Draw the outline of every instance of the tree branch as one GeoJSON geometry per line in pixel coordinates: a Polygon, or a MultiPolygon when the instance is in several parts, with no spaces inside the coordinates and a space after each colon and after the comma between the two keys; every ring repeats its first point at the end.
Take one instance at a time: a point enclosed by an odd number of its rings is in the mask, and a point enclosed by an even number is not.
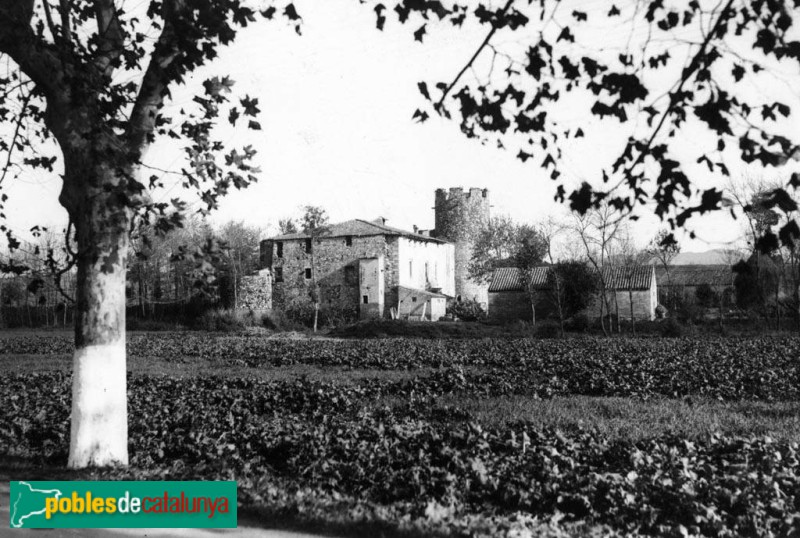
{"type": "Polygon", "coordinates": [[[29,92],[24,98],[21,106],[21,110],[17,118],[15,129],[8,150],[6,162],[2,170],[2,175],[0,175],[0,186],[4,181],[10,168],[15,146],[19,137],[22,124],[24,120],[28,104],[33,92],[29,92]]]}
{"type": "MultiPolygon", "coordinates": [[[[441,109],[445,99],[466,71],[470,68],[482,51],[488,45],[498,28],[497,24],[493,24],[491,29],[483,41],[473,55],[443,92],[441,97],[438,102],[434,105],[434,108],[438,113],[441,109]]],[[[508,11],[513,4],[514,0],[508,0],[498,15],[503,16],[508,11]]]]}
{"type": "Polygon", "coordinates": [[[170,74],[170,69],[181,53],[178,44],[178,37],[174,23],[175,19],[181,16],[185,6],[183,1],[178,0],[164,2],[164,26],[156,44],[129,119],[126,137],[131,147],[143,154],[150,143],[152,134],[154,130],[158,111],[162,107],[169,85],[173,78],[170,74]]]}
{"type": "MultiPolygon", "coordinates": [[[[120,22],[118,18],[115,4],[113,0],[97,0],[95,3],[95,16],[98,28],[99,43],[98,47],[99,53],[96,61],[96,65],[105,75],[110,76],[114,68],[114,63],[120,56],[124,48],[124,34],[120,22]]],[[[66,0],[61,0],[62,6],[66,0]]]]}
{"type": "Polygon", "coordinates": [[[59,60],[58,52],[54,47],[36,36],[31,27],[34,0],[0,0],[0,54],[7,54],[44,94],[50,106],[56,106],[67,103],[69,97],[66,89],[63,85],[64,68],[59,60]]]}

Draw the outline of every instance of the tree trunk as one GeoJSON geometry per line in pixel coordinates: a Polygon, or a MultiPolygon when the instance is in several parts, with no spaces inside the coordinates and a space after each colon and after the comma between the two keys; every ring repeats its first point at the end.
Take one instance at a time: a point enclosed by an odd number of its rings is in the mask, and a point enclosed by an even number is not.
{"type": "MultiPolygon", "coordinates": [[[[130,210],[115,208],[120,204],[96,185],[85,189],[92,192],[61,194],[74,200],[77,194],[84,195],[70,209],[76,228],[78,251],[75,320],[75,349],[73,365],[71,432],[68,468],[79,468],[93,466],[128,465],[128,447],[125,333],[125,288],[130,210]]],[[[113,184],[113,178],[100,177],[96,184],[113,184]]],[[[70,185],[81,184],[77,181],[65,181],[65,191],[70,185]]]]}
{"type": "Polygon", "coordinates": [[[631,330],[633,335],[637,334],[636,333],[635,325],[634,304],[634,300],[633,295],[632,282],[629,286],[629,292],[630,314],[631,330]]]}
{"type": "Polygon", "coordinates": [[[606,295],[605,286],[601,284],[601,289],[600,308],[599,312],[600,316],[600,322],[601,328],[603,335],[607,337],[608,333],[605,326],[604,313],[604,307],[606,303],[606,295]]]}

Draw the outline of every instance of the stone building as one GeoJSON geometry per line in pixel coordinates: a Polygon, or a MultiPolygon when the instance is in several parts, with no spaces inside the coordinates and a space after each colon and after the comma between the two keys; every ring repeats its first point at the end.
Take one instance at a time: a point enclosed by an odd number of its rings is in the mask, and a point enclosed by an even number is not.
{"type": "Polygon", "coordinates": [[[341,309],[361,318],[378,317],[411,317],[421,315],[419,307],[425,305],[426,318],[435,320],[444,313],[441,307],[442,298],[453,297],[456,292],[454,252],[454,245],[440,238],[390,227],[381,217],[374,221],[356,219],[327,226],[318,234],[296,233],[277,236],[261,242],[262,265],[272,272],[272,303],[275,308],[287,309],[294,303],[309,302],[310,293],[318,289],[321,308],[341,309]]]}
{"type": "MultiPolygon", "coordinates": [[[[620,319],[631,319],[631,298],[633,303],[633,317],[638,320],[655,320],[655,310],[658,303],[657,284],[654,266],[640,266],[607,267],[602,269],[603,278],[606,283],[607,302],[611,305],[611,313],[619,313],[620,319]]],[[[493,274],[489,287],[489,312],[492,319],[502,322],[517,320],[531,320],[532,314],[529,295],[524,288],[519,268],[498,268],[493,274]]],[[[542,266],[533,269],[531,283],[537,319],[542,319],[554,315],[555,309],[549,287],[547,275],[550,267],[542,266]]],[[[599,317],[601,297],[598,293],[587,313],[591,317],[599,317]]]]}
{"type": "Polygon", "coordinates": [[[722,264],[693,264],[691,265],[672,265],[668,269],[661,265],[656,265],[656,276],[659,294],[659,302],[669,307],[679,297],[686,301],[696,302],[697,290],[704,285],[710,287],[714,292],[726,294],[727,298],[726,303],[731,303],[734,295],[734,286],[735,274],[730,265],[722,264]]]}
{"type": "Polygon", "coordinates": [[[435,237],[454,243],[455,277],[455,300],[476,300],[488,311],[488,284],[469,278],[468,269],[472,255],[474,242],[484,223],[489,219],[490,214],[489,189],[471,188],[466,192],[461,188],[450,188],[449,190],[437,189],[435,193],[435,228],[432,233],[435,237]]]}

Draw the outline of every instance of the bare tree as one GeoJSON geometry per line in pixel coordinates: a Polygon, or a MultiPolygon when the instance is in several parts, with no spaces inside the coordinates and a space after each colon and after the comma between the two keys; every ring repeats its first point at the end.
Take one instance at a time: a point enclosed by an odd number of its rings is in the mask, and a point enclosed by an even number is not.
{"type": "MultiPolygon", "coordinates": [[[[608,284],[603,268],[613,268],[612,259],[610,255],[613,243],[616,239],[623,221],[623,216],[619,211],[607,204],[604,204],[598,208],[590,210],[583,214],[574,213],[573,230],[577,235],[584,247],[586,257],[597,272],[600,284],[600,323],[604,335],[608,335],[604,320],[604,311],[611,315],[611,306],[608,294],[608,284]]],[[[616,290],[612,281],[612,295],[616,302],[616,290]]]]}

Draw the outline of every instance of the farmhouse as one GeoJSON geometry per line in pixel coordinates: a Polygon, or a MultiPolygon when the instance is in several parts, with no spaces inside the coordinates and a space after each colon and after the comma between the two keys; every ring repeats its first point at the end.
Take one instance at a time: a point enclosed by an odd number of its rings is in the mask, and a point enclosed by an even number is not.
{"type": "Polygon", "coordinates": [[[419,230],[409,231],[388,226],[385,219],[368,220],[356,219],[327,226],[318,233],[293,233],[276,236],[261,242],[261,265],[271,273],[271,300],[274,308],[286,310],[310,302],[310,297],[318,292],[320,307],[341,311],[346,315],[362,318],[381,317],[436,320],[445,315],[448,301],[476,300],[484,308],[488,308],[488,284],[470,278],[468,268],[476,235],[488,217],[490,208],[488,190],[476,188],[436,189],[434,207],[435,229],[425,232],[419,230]]]}
{"type": "Polygon", "coordinates": [[[435,320],[444,315],[441,301],[455,294],[454,245],[444,240],[387,226],[383,218],[371,221],[356,219],[328,226],[318,234],[299,233],[285,234],[263,241],[261,245],[262,262],[271,269],[273,281],[272,301],[275,308],[289,308],[294,303],[308,303],[311,290],[318,288],[320,304],[324,307],[351,311],[361,318],[397,316],[401,317],[418,316],[435,320]]]}
{"type": "MultiPolygon", "coordinates": [[[[494,271],[489,287],[489,311],[492,319],[502,322],[532,319],[531,297],[533,298],[537,319],[548,317],[555,312],[554,298],[548,279],[549,266],[540,266],[532,269],[530,281],[530,292],[526,291],[521,276],[521,270],[515,267],[499,268],[494,271]]],[[[630,319],[632,301],[634,318],[640,320],[655,320],[655,309],[657,305],[657,286],[654,266],[624,266],[602,268],[602,276],[606,286],[606,303],[611,305],[611,311],[623,319],[630,319]]],[[[594,317],[600,315],[600,295],[598,294],[587,314],[594,317]]]]}

